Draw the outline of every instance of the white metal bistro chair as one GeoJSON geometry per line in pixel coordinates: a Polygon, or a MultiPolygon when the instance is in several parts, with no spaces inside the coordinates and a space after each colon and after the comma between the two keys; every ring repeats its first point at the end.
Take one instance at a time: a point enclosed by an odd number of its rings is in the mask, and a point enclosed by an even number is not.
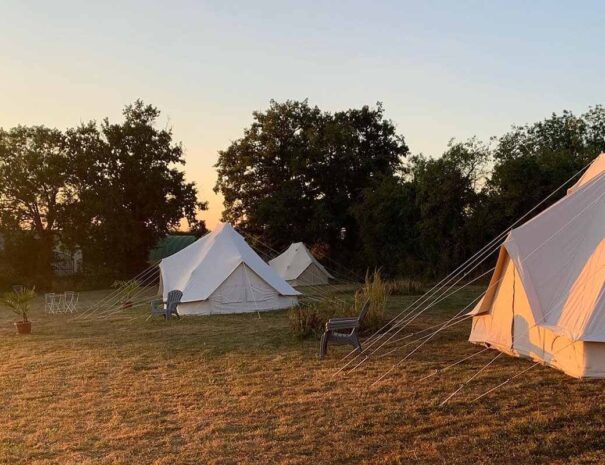
{"type": "Polygon", "coordinates": [[[46,293],[45,296],[45,312],[51,314],[49,313],[53,313],[53,306],[54,294],[50,293],[46,293]]]}
{"type": "Polygon", "coordinates": [[[60,313],[61,309],[62,295],[54,293],[45,293],[45,311],[50,314],[60,313]]]}
{"type": "Polygon", "coordinates": [[[63,303],[64,301],[64,311],[66,312],[73,313],[77,311],[77,305],[79,298],[79,294],[72,291],[68,291],[64,293],[63,303]]]}

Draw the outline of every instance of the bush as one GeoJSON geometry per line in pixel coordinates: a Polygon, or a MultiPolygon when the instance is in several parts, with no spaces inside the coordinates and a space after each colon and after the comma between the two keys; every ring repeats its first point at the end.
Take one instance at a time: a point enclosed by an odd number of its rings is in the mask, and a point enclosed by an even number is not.
{"type": "Polygon", "coordinates": [[[388,290],[390,295],[419,295],[425,293],[425,288],[424,284],[420,281],[409,279],[400,279],[387,282],[388,290]]]}
{"type": "Polygon", "coordinates": [[[363,305],[368,299],[370,307],[362,323],[361,332],[371,332],[377,330],[383,325],[385,318],[385,311],[389,290],[388,283],[383,281],[379,271],[375,271],[371,274],[367,272],[364,284],[356,292],[352,306],[341,299],[335,297],[331,297],[315,302],[301,302],[298,306],[291,308],[288,315],[291,330],[293,334],[302,339],[313,336],[319,338],[323,333],[325,324],[330,318],[339,317],[350,317],[359,315],[363,305]]]}
{"type": "Polygon", "coordinates": [[[342,301],[335,298],[328,298],[324,300],[315,302],[302,302],[298,305],[290,309],[288,315],[291,332],[300,339],[304,339],[312,336],[318,338],[322,335],[326,322],[331,318],[341,316],[352,316],[354,311],[342,301]]]}
{"type": "Polygon", "coordinates": [[[372,274],[366,273],[365,281],[361,288],[356,291],[355,298],[355,311],[358,315],[364,303],[369,300],[369,309],[362,323],[361,331],[366,332],[378,330],[382,326],[385,319],[385,310],[388,297],[390,293],[389,284],[383,281],[379,271],[375,270],[372,274]]]}

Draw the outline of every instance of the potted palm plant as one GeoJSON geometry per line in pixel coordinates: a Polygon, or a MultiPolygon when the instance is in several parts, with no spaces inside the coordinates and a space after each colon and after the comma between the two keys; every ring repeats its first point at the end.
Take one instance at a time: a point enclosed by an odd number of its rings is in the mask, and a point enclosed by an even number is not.
{"type": "Polygon", "coordinates": [[[1,303],[10,309],[22,319],[14,323],[18,334],[31,334],[31,323],[28,318],[28,316],[30,309],[30,303],[36,296],[35,289],[24,289],[5,293],[0,300],[1,303]]]}

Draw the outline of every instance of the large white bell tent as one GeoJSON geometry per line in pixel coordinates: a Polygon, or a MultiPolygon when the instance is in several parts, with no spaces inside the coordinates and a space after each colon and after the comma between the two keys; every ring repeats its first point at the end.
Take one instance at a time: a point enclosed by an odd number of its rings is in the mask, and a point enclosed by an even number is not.
{"type": "Polygon", "coordinates": [[[605,376],[605,153],[596,159],[578,182],[570,189],[565,197],[523,225],[511,231],[500,249],[498,261],[487,292],[472,312],[472,328],[469,340],[515,356],[522,356],[557,368],[572,376],[600,378],[605,376]]]}
{"type": "Polygon", "coordinates": [[[291,244],[287,250],[277,257],[269,261],[269,265],[284,279],[293,286],[326,285],[333,276],[320,264],[302,242],[291,244]]]}
{"type": "Polygon", "coordinates": [[[300,293],[295,290],[256,254],[239,233],[229,223],[224,223],[211,232],[190,245],[160,262],[161,290],[165,300],[170,290],[181,290],[183,294],[178,310],[181,315],[200,315],[238,313],[265,311],[291,307],[297,303],[300,293]]]}

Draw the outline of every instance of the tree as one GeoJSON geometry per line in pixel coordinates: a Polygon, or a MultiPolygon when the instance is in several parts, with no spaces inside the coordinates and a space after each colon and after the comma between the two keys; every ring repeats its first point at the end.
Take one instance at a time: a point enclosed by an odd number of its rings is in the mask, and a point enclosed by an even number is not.
{"type": "Polygon", "coordinates": [[[205,230],[204,223],[196,218],[198,212],[207,208],[206,203],[197,201],[197,190],[194,183],[185,182],[184,173],[177,167],[184,164],[182,146],[172,142],[172,132],[168,129],[157,129],[155,125],[160,114],[158,109],[139,100],[123,109],[124,120],[120,125],[104,119],[99,130],[95,122],[67,131],[66,140],[71,163],[74,167],[73,180],[77,200],[69,209],[70,222],[66,226],[66,233],[71,243],[76,243],[82,247],[86,263],[99,269],[113,270],[113,277],[128,277],[144,268],[149,250],[170,230],[178,227],[184,217],[191,227],[199,231],[205,230]]]}
{"type": "MultiPolygon", "coordinates": [[[[504,229],[539,203],[598,155],[605,150],[605,108],[596,106],[583,115],[577,116],[565,110],[561,115],[554,114],[542,121],[529,125],[514,127],[511,131],[499,138],[494,154],[495,163],[491,177],[486,186],[485,192],[489,199],[490,209],[498,214],[493,226],[494,234],[504,229]]],[[[544,209],[565,195],[566,189],[562,189],[540,207],[544,209]]]]}
{"type": "Polygon", "coordinates": [[[19,126],[7,131],[0,129],[0,179],[1,225],[7,240],[7,247],[14,251],[16,247],[9,247],[15,243],[19,246],[28,242],[33,248],[27,248],[28,262],[34,263],[31,269],[46,285],[50,280],[53,248],[58,230],[58,223],[65,207],[73,201],[73,187],[69,181],[70,164],[65,145],[65,137],[60,131],[42,126],[27,127],[19,126]]]}
{"type": "Polygon", "coordinates": [[[386,276],[417,276],[422,270],[418,258],[418,222],[420,218],[420,213],[416,200],[415,184],[398,177],[388,177],[375,187],[365,189],[362,201],[354,207],[354,214],[360,230],[360,240],[362,247],[360,251],[364,257],[364,264],[371,269],[380,269],[386,276]]]}
{"type": "Polygon", "coordinates": [[[327,244],[333,249],[352,251],[358,244],[358,231],[352,208],[360,200],[365,189],[396,173],[408,151],[402,136],[398,135],[393,124],[384,118],[382,105],[378,104],[376,108],[365,107],[331,114],[310,106],[306,100],[302,102],[288,101],[284,103],[271,102],[268,111],[253,113],[254,121],[241,138],[219,153],[217,165],[218,178],[215,190],[223,195],[225,203],[223,219],[236,224],[244,231],[261,237],[265,241],[278,248],[284,247],[294,240],[300,240],[310,243],[319,242],[327,244]]]}
{"type": "Polygon", "coordinates": [[[265,112],[254,112],[254,123],[244,131],[244,136],[219,153],[217,166],[218,177],[215,191],[223,194],[225,207],[222,219],[236,224],[249,233],[258,234],[278,247],[283,245],[281,238],[287,236],[308,240],[308,235],[299,236],[314,215],[313,205],[320,192],[313,192],[317,187],[308,184],[308,161],[319,158],[315,141],[321,137],[319,133],[323,125],[324,116],[317,107],[312,108],[305,102],[287,102],[280,104],[272,101],[269,109],[265,112]]]}
{"type": "Polygon", "coordinates": [[[160,112],[154,107],[138,101],[124,109],[124,123],[112,124],[106,119],[99,125],[93,122],[63,132],[41,126],[29,127],[19,126],[9,130],[0,130],[0,228],[4,238],[4,257],[27,281],[48,286],[51,280],[53,251],[60,244],[72,248],[81,247],[86,265],[96,271],[107,270],[109,279],[130,276],[145,267],[148,251],[170,230],[179,227],[182,219],[187,219],[190,227],[198,233],[205,232],[205,224],[196,218],[196,214],[207,206],[197,200],[197,190],[194,184],[185,181],[184,172],[178,168],[185,163],[181,146],[172,142],[172,131],[154,127],[160,112]]]}
{"type": "Polygon", "coordinates": [[[416,202],[420,212],[418,224],[418,257],[425,262],[432,275],[437,276],[443,275],[465,260],[475,249],[475,243],[470,240],[470,225],[472,216],[480,204],[481,197],[478,191],[481,184],[485,182],[486,165],[489,160],[489,149],[476,140],[472,139],[464,143],[450,142],[448,149],[440,159],[430,159],[420,156],[412,158],[411,171],[416,191],[416,202]]]}

